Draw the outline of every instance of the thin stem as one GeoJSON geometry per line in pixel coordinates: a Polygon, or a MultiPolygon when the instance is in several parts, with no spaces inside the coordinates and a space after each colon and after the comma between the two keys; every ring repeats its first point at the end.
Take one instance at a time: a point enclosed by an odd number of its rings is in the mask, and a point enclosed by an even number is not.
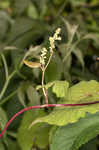
{"type": "Polygon", "coordinates": [[[46,68],[42,69],[42,87],[43,93],[45,97],[45,101],[47,105],[48,103],[48,99],[46,94],[46,90],[44,86],[44,77],[45,73],[45,69],[46,68]]]}
{"type": "Polygon", "coordinates": [[[31,106],[23,109],[14,115],[8,122],[5,127],[0,134],[0,139],[4,133],[7,129],[14,119],[24,112],[29,111],[27,110],[35,109],[33,110],[40,108],[44,108],[48,107],[46,108],[51,107],[73,107],[82,106],[95,104],[99,103],[99,101],[93,101],[95,102],[84,103],[80,104],[82,103],[78,104],[48,104],[35,106],[31,106]]]}
{"type": "Polygon", "coordinates": [[[3,62],[5,70],[6,81],[8,78],[8,68],[6,60],[4,55],[1,53],[1,55],[3,62]]]}
{"type": "Polygon", "coordinates": [[[46,70],[51,60],[53,55],[53,50],[51,53],[50,51],[50,56],[47,63],[45,67],[45,71],[46,70]]]}
{"type": "Polygon", "coordinates": [[[45,101],[47,105],[48,103],[48,93],[44,86],[44,80],[45,72],[51,60],[53,55],[53,50],[50,54],[50,56],[46,65],[46,66],[41,68],[42,70],[42,87],[43,93],[45,97],[45,101]]]}
{"type": "Polygon", "coordinates": [[[8,77],[6,81],[0,94],[0,100],[1,100],[6,90],[11,79],[16,73],[16,71],[13,71],[9,77],[8,77]]]}
{"type": "Polygon", "coordinates": [[[11,99],[17,92],[17,90],[14,91],[9,95],[5,98],[4,98],[0,104],[0,106],[1,106],[11,99]]]}

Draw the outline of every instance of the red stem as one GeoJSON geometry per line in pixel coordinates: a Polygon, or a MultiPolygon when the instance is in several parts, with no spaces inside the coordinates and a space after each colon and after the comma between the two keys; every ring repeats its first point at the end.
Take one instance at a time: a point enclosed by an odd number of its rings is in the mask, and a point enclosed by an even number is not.
{"type": "Polygon", "coordinates": [[[44,108],[47,107],[45,108],[52,107],[62,107],[60,106],[64,107],[65,105],[65,107],[72,106],[82,106],[95,104],[99,103],[99,101],[96,101],[87,103],[77,104],[48,104],[35,106],[31,106],[23,109],[15,114],[8,122],[5,127],[0,134],[0,139],[4,133],[12,122],[15,118],[24,112],[32,109],[40,108],[44,108]]]}

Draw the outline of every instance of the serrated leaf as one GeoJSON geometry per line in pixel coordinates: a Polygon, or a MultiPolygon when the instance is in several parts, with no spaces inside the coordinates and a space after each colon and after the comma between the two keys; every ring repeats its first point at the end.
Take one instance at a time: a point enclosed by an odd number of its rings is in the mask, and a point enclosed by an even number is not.
{"type": "Polygon", "coordinates": [[[52,138],[51,145],[51,150],[61,150],[59,149],[66,150],[70,150],[79,149],[79,147],[83,144],[84,144],[90,140],[95,137],[99,134],[99,113],[98,113],[94,115],[89,115],[89,116],[83,119],[80,119],[77,123],[73,124],[69,124],[69,125],[63,127],[59,127],[54,134],[52,138]]]}
{"type": "Polygon", "coordinates": [[[68,89],[69,85],[70,84],[66,81],[56,81],[53,86],[52,90],[56,95],[58,97],[65,97],[67,94],[68,89]]]}
{"type": "Polygon", "coordinates": [[[37,117],[44,116],[45,114],[46,113],[42,110],[37,111],[35,110],[36,111],[31,110],[33,111],[28,111],[24,116],[21,124],[18,131],[18,142],[22,150],[30,150],[34,144],[38,144],[36,145],[41,148],[45,148],[48,144],[48,135],[50,127],[49,125],[43,124],[42,123],[40,124],[35,125],[30,128],[29,127],[32,121],[37,117]]]}
{"type": "MultiPolygon", "coordinates": [[[[45,122],[49,124],[53,124],[55,125],[62,126],[67,124],[76,122],[79,118],[81,118],[85,117],[87,112],[93,114],[97,112],[99,112],[99,104],[92,104],[94,105],[78,106],[74,106],[76,107],[71,106],[67,107],[63,107],[57,108],[48,115],[44,117],[40,118],[37,119],[36,122],[45,122]]],[[[75,103],[84,103],[88,102],[99,101],[99,83],[96,81],[93,80],[88,82],[87,81],[83,81],[75,85],[68,90],[68,93],[63,103],[65,104],[68,103],[70,104],[75,103]]]]}
{"type": "Polygon", "coordinates": [[[99,99],[99,82],[95,81],[96,80],[92,80],[90,81],[82,81],[75,85],[70,88],[69,87],[68,94],[68,98],[65,98],[71,103],[76,103],[80,102],[78,103],[84,102],[88,102],[95,101],[99,99]]]}

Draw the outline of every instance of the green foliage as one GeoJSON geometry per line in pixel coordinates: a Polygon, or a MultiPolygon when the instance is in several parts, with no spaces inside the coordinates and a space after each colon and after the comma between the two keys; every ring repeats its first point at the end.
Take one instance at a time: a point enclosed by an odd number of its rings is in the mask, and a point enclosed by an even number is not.
{"type": "Polygon", "coordinates": [[[49,131],[50,127],[50,126],[46,124],[41,124],[43,123],[36,125],[34,125],[31,129],[30,126],[31,122],[37,117],[44,116],[45,114],[45,112],[41,110],[37,111],[39,110],[35,111],[31,111],[27,112],[24,116],[20,127],[18,131],[18,141],[20,146],[22,150],[30,150],[28,149],[32,148],[32,146],[36,144],[37,146],[41,148],[45,148],[48,144],[49,131]]]}
{"type": "Polygon", "coordinates": [[[1,150],[5,150],[5,149],[2,143],[0,141],[0,146],[1,150]]]}
{"type": "Polygon", "coordinates": [[[22,18],[17,18],[11,29],[11,31],[8,36],[8,42],[11,46],[12,45],[16,46],[20,48],[25,48],[27,45],[32,43],[32,41],[34,41],[38,38],[45,33],[46,33],[48,26],[41,21],[39,20],[34,20],[33,18],[33,20],[29,18],[21,17],[22,18]]]}
{"type": "Polygon", "coordinates": [[[0,128],[2,130],[4,128],[8,120],[7,121],[7,116],[5,112],[1,107],[0,110],[0,123],[1,121],[0,128]]]}
{"type": "MultiPolygon", "coordinates": [[[[96,57],[99,57],[99,7],[98,0],[52,0],[54,1],[46,0],[1,0],[0,3],[0,133],[4,127],[8,120],[18,111],[31,105],[40,105],[45,104],[44,94],[43,96],[41,81],[42,77],[40,68],[29,68],[23,64],[23,60],[39,63],[39,57],[41,54],[42,46],[49,50],[50,44],[49,39],[57,28],[61,28],[61,34],[62,40],[55,42],[55,47],[53,56],[45,72],[45,78],[44,86],[48,92],[49,105],[58,103],[67,104],[74,104],[98,101],[99,99],[99,62],[96,57]]],[[[50,108],[43,109],[35,112],[34,110],[26,113],[22,116],[18,118],[13,122],[5,133],[2,139],[0,139],[0,150],[18,150],[43,149],[54,149],[73,150],[78,149],[82,150],[97,149],[99,139],[96,137],[99,132],[98,124],[99,104],[92,105],[69,107],[58,107],[54,109],[50,108]],[[53,125],[52,130],[49,124],[53,125]],[[31,125],[33,121],[33,126],[29,128],[31,125]],[[90,141],[93,137],[94,139],[90,141]]],[[[50,51],[48,51],[46,62],[50,55],[50,51]]]]}
{"type": "Polygon", "coordinates": [[[26,9],[26,7],[27,9],[30,2],[30,0],[24,0],[26,1],[22,0],[13,0],[15,12],[17,15],[21,15],[26,9]]]}
{"type": "Polygon", "coordinates": [[[59,149],[66,150],[70,150],[79,149],[79,147],[83,144],[84,144],[90,140],[91,139],[95,137],[99,134],[99,113],[98,113],[94,115],[89,115],[85,118],[81,119],[76,123],[61,127],[58,128],[52,137],[51,142],[51,150],[61,150],[59,149]]]}
{"type": "MultiPolygon", "coordinates": [[[[70,107],[56,108],[48,115],[44,117],[40,118],[36,120],[36,124],[38,122],[45,122],[47,123],[61,126],[76,122],[79,118],[85,117],[87,112],[92,114],[98,112],[99,110],[99,104],[95,104],[93,105],[80,106],[70,107]]],[[[94,100],[97,101],[99,100],[99,83],[93,80],[88,82],[86,81],[82,81],[76,85],[75,85],[68,89],[68,92],[64,99],[63,104],[73,104],[80,103],[93,102],[94,100]]],[[[59,87],[62,85],[60,84],[56,85],[53,89],[55,93],[56,92],[58,97],[63,97],[63,92],[61,92],[61,87],[60,90],[61,93],[59,93],[59,87]]]]}
{"type": "Polygon", "coordinates": [[[56,80],[59,80],[61,78],[63,70],[63,67],[62,62],[59,56],[58,56],[56,53],[55,58],[53,58],[46,71],[45,76],[46,81],[49,82],[56,80]]]}
{"type": "Polygon", "coordinates": [[[56,81],[54,84],[52,91],[53,89],[53,91],[57,96],[58,97],[65,97],[67,95],[69,84],[67,81],[56,81]]]}

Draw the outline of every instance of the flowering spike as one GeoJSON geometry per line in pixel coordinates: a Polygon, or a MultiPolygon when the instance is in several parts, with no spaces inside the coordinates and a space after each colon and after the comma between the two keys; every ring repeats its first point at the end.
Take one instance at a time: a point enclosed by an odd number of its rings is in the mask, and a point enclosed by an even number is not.
{"type": "Polygon", "coordinates": [[[41,52],[40,61],[40,63],[43,67],[45,65],[45,61],[46,57],[47,49],[44,47],[41,52]]]}
{"type": "Polygon", "coordinates": [[[55,41],[57,40],[61,40],[61,36],[60,38],[59,34],[61,30],[61,28],[58,28],[53,36],[54,37],[49,37],[50,45],[49,50],[50,48],[50,52],[53,52],[53,50],[55,47],[55,41]]]}

